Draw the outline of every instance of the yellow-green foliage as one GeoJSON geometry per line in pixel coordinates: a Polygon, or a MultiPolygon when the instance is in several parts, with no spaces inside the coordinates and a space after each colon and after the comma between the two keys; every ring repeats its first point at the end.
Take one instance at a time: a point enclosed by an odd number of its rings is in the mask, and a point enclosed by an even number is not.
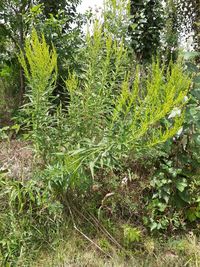
{"type": "Polygon", "coordinates": [[[124,235],[124,243],[126,246],[127,247],[131,248],[135,242],[139,242],[141,238],[141,231],[138,229],[134,227],[134,228],[129,225],[123,225],[124,235]]]}
{"type": "Polygon", "coordinates": [[[57,55],[53,46],[50,51],[43,34],[41,39],[39,38],[35,29],[34,29],[30,38],[27,39],[25,45],[25,56],[22,50],[19,57],[19,60],[24,70],[26,78],[33,92],[40,93],[44,93],[48,89],[49,85],[51,85],[55,82],[57,70],[57,55]]]}
{"type": "Polygon", "coordinates": [[[98,140],[101,139],[105,127],[107,127],[107,116],[111,110],[111,105],[118,94],[121,82],[124,78],[124,74],[130,63],[130,59],[122,41],[113,40],[112,34],[108,32],[104,32],[103,26],[96,20],[93,29],[87,33],[86,40],[85,57],[83,74],[81,79],[77,76],[75,72],[70,74],[66,82],[66,86],[70,94],[69,116],[70,124],[76,132],[79,132],[82,136],[93,137],[98,140]]]}
{"type": "Polygon", "coordinates": [[[52,97],[52,92],[55,86],[57,75],[57,55],[54,47],[50,50],[43,35],[39,38],[35,29],[34,29],[30,37],[26,41],[24,51],[21,52],[18,58],[24,70],[25,76],[27,80],[28,86],[27,97],[29,98],[29,102],[23,108],[25,115],[27,125],[31,126],[31,138],[35,147],[36,151],[43,154],[50,150],[49,145],[50,147],[51,142],[49,142],[50,138],[52,135],[51,131],[52,119],[50,114],[50,110],[52,110],[52,104],[50,100],[52,97]]]}
{"type": "Polygon", "coordinates": [[[130,88],[129,77],[128,77],[123,81],[120,94],[115,103],[115,106],[112,117],[112,127],[116,127],[120,123],[128,124],[127,131],[128,144],[135,146],[139,141],[141,146],[153,146],[166,141],[173,136],[180,130],[184,117],[184,113],[183,108],[187,101],[187,95],[190,85],[190,81],[186,74],[184,74],[181,64],[179,63],[173,64],[172,62],[167,68],[163,63],[162,67],[158,59],[152,63],[149,75],[144,78],[140,77],[139,67],[138,66],[135,72],[135,78],[133,86],[130,88]],[[144,138],[143,143],[140,142],[144,138]]]}
{"type": "Polygon", "coordinates": [[[184,116],[184,107],[187,101],[187,96],[190,85],[190,80],[184,72],[180,62],[175,63],[171,63],[167,66],[156,59],[149,68],[145,76],[139,66],[134,66],[133,70],[131,69],[130,56],[122,40],[118,40],[114,39],[112,34],[102,28],[101,23],[96,20],[93,26],[93,30],[87,34],[87,42],[86,57],[84,73],[84,80],[80,80],[75,73],[71,74],[66,82],[66,85],[71,97],[71,101],[69,107],[69,120],[75,125],[72,121],[79,120],[74,129],[86,137],[92,138],[97,141],[103,140],[107,136],[111,143],[120,144],[121,141],[127,148],[132,150],[137,147],[151,147],[164,142],[175,135],[181,128],[184,116]],[[77,113],[79,116],[77,120],[77,113]]]}

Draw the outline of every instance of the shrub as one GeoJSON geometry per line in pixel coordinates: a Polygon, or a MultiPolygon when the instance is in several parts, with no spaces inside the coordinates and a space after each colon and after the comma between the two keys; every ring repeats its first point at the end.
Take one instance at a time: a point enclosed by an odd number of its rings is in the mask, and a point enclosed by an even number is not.
{"type": "Polygon", "coordinates": [[[182,128],[178,136],[173,140],[169,140],[168,144],[162,148],[165,152],[165,156],[158,159],[157,165],[151,183],[151,188],[153,191],[152,198],[148,206],[148,217],[150,220],[150,227],[155,230],[159,228],[164,229],[176,229],[181,227],[185,227],[187,223],[195,222],[198,223],[200,216],[199,194],[200,186],[199,176],[200,172],[199,166],[200,160],[199,147],[200,149],[199,136],[200,131],[199,108],[199,87],[200,89],[199,69],[192,58],[198,54],[194,53],[186,53],[185,58],[185,64],[188,72],[192,78],[193,84],[192,88],[189,94],[189,100],[186,108],[185,117],[182,128]]]}

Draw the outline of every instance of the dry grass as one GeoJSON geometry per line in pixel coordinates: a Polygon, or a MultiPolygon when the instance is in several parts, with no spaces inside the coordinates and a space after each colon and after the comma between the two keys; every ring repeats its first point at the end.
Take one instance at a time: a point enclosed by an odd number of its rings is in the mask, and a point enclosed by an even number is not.
{"type": "Polygon", "coordinates": [[[26,179],[30,179],[33,168],[34,163],[33,156],[30,145],[28,142],[16,140],[13,140],[5,142],[0,142],[0,168],[8,170],[9,176],[18,179],[22,180],[26,179]]]}
{"type": "Polygon", "coordinates": [[[150,243],[153,249],[149,250],[148,249],[141,251],[128,251],[128,257],[125,253],[121,253],[113,248],[112,258],[108,258],[99,253],[96,249],[89,244],[85,243],[79,236],[73,234],[68,237],[68,241],[61,241],[55,252],[42,254],[37,262],[32,265],[32,267],[130,267],[194,267],[200,267],[200,243],[194,235],[189,235],[182,238],[173,238],[162,244],[152,239],[150,243]]]}

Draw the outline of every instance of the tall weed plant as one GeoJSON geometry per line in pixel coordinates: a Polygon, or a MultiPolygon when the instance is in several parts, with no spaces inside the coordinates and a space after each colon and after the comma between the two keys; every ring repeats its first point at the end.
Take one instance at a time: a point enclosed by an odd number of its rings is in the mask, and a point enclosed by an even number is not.
{"type": "Polygon", "coordinates": [[[73,71],[66,82],[66,86],[70,95],[69,112],[68,116],[69,128],[71,130],[69,146],[73,151],[70,157],[75,157],[77,163],[77,154],[81,163],[77,166],[82,166],[83,161],[92,168],[92,176],[94,166],[101,168],[107,166],[113,168],[120,165],[123,160],[131,154],[135,157],[142,155],[147,151],[164,143],[178,133],[181,128],[184,118],[184,108],[187,102],[187,96],[190,85],[190,80],[184,72],[180,62],[174,63],[171,62],[168,67],[158,59],[154,60],[148,71],[148,74],[144,77],[139,65],[132,66],[128,52],[124,44],[123,40],[114,39],[112,34],[105,30],[100,22],[96,20],[93,26],[93,31],[87,33],[86,44],[86,59],[84,63],[84,78],[80,79],[73,71]]]}
{"type": "MultiPolygon", "coordinates": [[[[156,58],[148,69],[148,74],[144,76],[139,65],[131,63],[130,55],[124,43],[124,38],[119,38],[108,28],[108,23],[104,23],[96,18],[90,26],[86,35],[84,51],[85,56],[82,65],[82,76],[78,75],[75,71],[69,72],[66,87],[70,99],[67,111],[61,106],[56,116],[51,116],[51,98],[56,75],[56,67],[57,57],[54,49],[50,52],[45,40],[44,36],[40,39],[34,30],[30,40],[26,41],[25,56],[21,53],[19,59],[25,71],[30,89],[28,95],[30,101],[25,107],[29,122],[32,126],[32,139],[39,153],[45,152],[50,155],[57,155],[59,159],[57,162],[62,165],[55,167],[65,174],[58,174],[67,183],[74,182],[85,177],[94,177],[95,168],[114,168],[123,163],[123,159],[131,155],[135,157],[143,155],[146,151],[163,143],[177,134],[181,128],[184,118],[184,108],[187,102],[187,96],[190,85],[190,80],[185,73],[180,62],[171,63],[167,66],[156,58]],[[62,145],[56,148],[58,138],[62,145]],[[54,144],[53,149],[49,149],[49,144],[54,144]]],[[[112,5],[115,12],[120,11],[119,4],[112,1],[108,5],[112,5]]],[[[105,10],[104,16],[108,15],[105,10]]],[[[51,166],[51,171],[55,173],[51,166]]]]}
{"type": "Polygon", "coordinates": [[[53,143],[50,140],[52,133],[51,128],[54,120],[51,111],[53,109],[52,100],[52,93],[55,87],[56,80],[57,76],[57,55],[53,46],[51,50],[50,49],[46,42],[44,34],[40,39],[35,30],[33,30],[31,37],[26,40],[25,47],[25,56],[22,50],[18,58],[24,70],[25,76],[26,76],[28,89],[27,94],[28,101],[23,107],[26,119],[25,122],[28,127],[31,127],[31,140],[32,140],[37,153],[41,155],[45,158],[47,152],[50,148],[49,145],[53,143]]]}

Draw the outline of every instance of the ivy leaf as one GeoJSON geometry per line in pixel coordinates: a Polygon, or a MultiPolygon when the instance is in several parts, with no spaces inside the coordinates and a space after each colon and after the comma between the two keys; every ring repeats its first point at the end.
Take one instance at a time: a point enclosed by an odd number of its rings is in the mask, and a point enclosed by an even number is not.
{"type": "Polygon", "coordinates": [[[183,192],[187,186],[188,184],[186,179],[184,178],[182,179],[177,180],[176,184],[176,188],[181,192],[183,192]]]}
{"type": "Polygon", "coordinates": [[[163,203],[160,202],[158,205],[158,207],[160,212],[164,212],[167,207],[167,205],[163,203]]]}
{"type": "Polygon", "coordinates": [[[158,228],[158,224],[156,222],[152,222],[151,226],[150,227],[151,232],[152,231],[158,228]]]}
{"type": "Polygon", "coordinates": [[[192,208],[186,211],[186,215],[187,219],[191,222],[194,222],[196,220],[197,216],[196,215],[196,211],[192,208]]]}

